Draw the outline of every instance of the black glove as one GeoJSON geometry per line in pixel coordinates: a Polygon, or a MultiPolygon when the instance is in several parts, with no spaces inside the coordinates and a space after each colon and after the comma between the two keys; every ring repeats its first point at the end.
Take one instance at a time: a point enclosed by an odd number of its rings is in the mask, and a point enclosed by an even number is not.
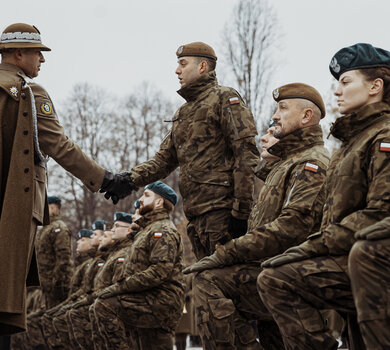
{"type": "Polygon", "coordinates": [[[119,200],[124,198],[131,194],[134,191],[138,190],[138,188],[130,179],[131,172],[125,172],[113,175],[110,171],[106,171],[105,174],[102,186],[99,192],[101,193],[105,193],[104,196],[107,200],[108,199],[112,198],[113,204],[117,204],[119,200]]]}
{"type": "Polygon", "coordinates": [[[390,238],[390,218],[387,218],[367,227],[356,232],[355,234],[355,238],[361,240],[378,240],[383,239],[390,238]]]}
{"type": "Polygon", "coordinates": [[[237,238],[246,234],[247,230],[248,224],[247,220],[243,220],[235,218],[232,214],[229,219],[228,227],[228,231],[231,235],[233,238],[237,238]]]}

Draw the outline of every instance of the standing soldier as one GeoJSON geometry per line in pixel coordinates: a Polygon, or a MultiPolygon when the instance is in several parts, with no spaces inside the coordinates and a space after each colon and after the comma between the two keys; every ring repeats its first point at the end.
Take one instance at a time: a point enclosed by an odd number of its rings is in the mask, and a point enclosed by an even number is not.
{"type": "Polygon", "coordinates": [[[49,309],[58,304],[67,298],[69,291],[69,286],[73,273],[73,263],[71,257],[71,233],[65,224],[61,219],[61,199],[56,196],[49,196],[48,199],[50,219],[50,224],[43,227],[37,235],[35,242],[35,246],[37,257],[37,261],[40,278],[40,282],[46,303],[46,308],[49,309]]]}
{"type": "MultiPolygon", "coordinates": [[[[342,141],[341,147],[332,157],[328,170],[326,185],[326,197],[320,230],[299,246],[288,249],[285,253],[270,259],[262,265],[267,268],[260,274],[258,282],[262,299],[280,328],[286,349],[337,349],[337,343],[320,314],[318,309],[333,309],[353,316],[356,312],[354,297],[358,307],[363,305],[359,301],[363,297],[368,308],[358,310],[358,321],[364,331],[377,332],[378,337],[373,344],[365,338],[368,349],[389,349],[389,328],[374,329],[385,315],[385,309],[378,311],[377,302],[382,303],[381,299],[371,299],[364,297],[364,291],[359,295],[352,294],[350,276],[353,281],[355,268],[351,266],[351,262],[356,262],[353,255],[350,259],[350,270],[348,266],[348,255],[356,240],[355,233],[390,215],[390,52],[367,44],[357,44],[338,51],[332,59],[330,65],[331,74],[340,81],[335,93],[342,116],[337,119],[331,130],[332,135],[342,141]]],[[[385,246],[378,245],[378,253],[387,251],[385,246]]],[[[369,274],[373,269],[365,269],[365,274],[369,274]]],[[[380,271],[374,273],[380,278],[380,271]]]]}
{"type": "Polygon", "coordinates": [[[183,262],[183,250],[181,236],[170,219],[171,214],[177,201],[177,195],[170,187],[158,181],[145,187],[144,193],[140,200],[140,213],[142,217],[136,220],[141,229],[136,235],[133,242],[129,248],[124,263],[121,277],[115,283],[99,292],[98,298],[91,307],[90,314],[92,323],[98,325],[100,338],[113,349],[123,350],[130,349],[126,333],[130,333],[133,343],[137,344],[137,349],[158,349],[171,350],[173,346],[173,332],[180,318],[183,309],[185,284],[182,272],[183,262]]]}
{"type": "Polygon", "coordinates": [[[0,66],[0,121],[2,126],[0,134],[1,163],[2,167],[0,182],[0,279],[2,283],[0,294],[0,335],[24,331],[26,327],[25,303],[26,285],[39,285],[34,248],[36,228],[39,224],[49,224],[46,193],[46,169],[47,157],[51,157],[65,169],[81,180],[88,189],[95,192],[100,188],[104,189],[113,182],[115,177],[85,155],[79,147],[66,136],[62,127],[59,123],[52,101],[46,91],[38,85],[28,80],[38,76],[41,64],[45,62],[42,52],[51,50],[41,43],[40,33],[36,27],[22,23],[17,23],[9,26],[4,30],[0,38],[0,51],[2,58],[0,66]]]}
{"type": "Polygon", "coordinates": [[[281,253],[288,247],[304,241],[309,233],[317,231],[320,222],[324,198],[324,183],[329,157],[324,145],[320,119],[325,116],[325,108],[322,98],[316,89],[308,85],[299,83],[285,85],[273,91],[273,96],[278,106],[273,118],[276,124],[273,134],[279,141],[267,149],[268,153],[279,158],[269,172],[254,208],[251,212],[249,230],[247,234],[218,247],[213,255],[206,257],[187,269],[186,272],[204,271],[195,276],[195,301],[198,326],[204,348],[209,349],[235,348],[244,349],[260,349],[255,333],[249,321],[257,320],[262,331],[259,337],[265,349],[282,349],[282,345],[277,326],[272,321],[272,317],[264,306],[257,292],[256,280],[261,270],[259,260],[281,253]]]}
{"type": "Polygon", "coordinates": [[[217,243],[223,243],[246,233],[248,217],[251,209],[254,184],[254,171],[259,155],[255,141],[257,133],[252,113],[246,106],[238,92],[231,88],[218,85],[215,69],[217,58],[213,49],[208,45],[201,42],[195,42],[179,47],[177,51],[178,65],[176,71],[181,87],[178,92],[187,102],[177,110],[172,120],[172,127],[164,139],[157,154],[151,159],[133,168],[130,173],[123,173],[118,179],[127,178],[127,183],[113,181],[107,188],[106,198],[112,197],[115,202],[129,193],[128,188],[146,185],[167,176],[180,166],[180,190],[184,203],[184,211],[189,221],[187,231],[195,254],[198,259],[213,253],[217,243]]]}

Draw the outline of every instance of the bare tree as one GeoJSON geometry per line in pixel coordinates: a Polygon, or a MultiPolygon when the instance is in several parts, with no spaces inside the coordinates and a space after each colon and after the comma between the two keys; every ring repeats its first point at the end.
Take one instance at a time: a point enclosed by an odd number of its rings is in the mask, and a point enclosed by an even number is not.
{"type": "Polygon", "coordinates": [[[240,0],[233,10],[232,16],[225,26],[222,36],[222,52],[229,69],[224,70],[232,72],[237,88],[245,101],[252,111],[256,121],[258,129],[262,130],[267,126],[271,113],[271,102],[269,85],[271,76],[277,64],[273,53],[281,36],[275,12],[267,0],[240,0]]]}

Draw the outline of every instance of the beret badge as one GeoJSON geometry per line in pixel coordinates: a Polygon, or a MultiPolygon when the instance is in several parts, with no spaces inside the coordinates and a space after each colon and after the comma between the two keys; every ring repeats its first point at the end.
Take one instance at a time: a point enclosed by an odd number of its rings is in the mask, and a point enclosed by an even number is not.
{"type": "Polygon", "coordinates": [[[279,96],[279,89],[275,89],[273,92],[273,96],[276,100],[279,96]]]}
{"type": "Polygon", "coordinates": [[[336,73],[339,73],[340,71],[340,65],[338,63],[336,58],[334,57],[333,57],[330,63],[330,66],[332,70],[336,73]]]}

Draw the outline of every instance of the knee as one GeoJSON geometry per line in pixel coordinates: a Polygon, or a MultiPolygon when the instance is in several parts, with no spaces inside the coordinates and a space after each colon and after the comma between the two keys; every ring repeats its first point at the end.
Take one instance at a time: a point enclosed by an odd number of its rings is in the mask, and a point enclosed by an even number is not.
{"type": "Polygon", "coordinates": [[[363,262],[367,260],[367,256],[365,247],[367,242],[365,241],[356,241],[352,247],[348,257],[348,267],[350,272],[353,273],[359,273],[359,267],[363,262]]]}
{"type": "Polygon", "coordinates": [[[257,289],[260,296],[265,293],[268,289],[269,283],[272,278],[272,269],[265,269],[258,275],[257,280],[257,289]]]}

